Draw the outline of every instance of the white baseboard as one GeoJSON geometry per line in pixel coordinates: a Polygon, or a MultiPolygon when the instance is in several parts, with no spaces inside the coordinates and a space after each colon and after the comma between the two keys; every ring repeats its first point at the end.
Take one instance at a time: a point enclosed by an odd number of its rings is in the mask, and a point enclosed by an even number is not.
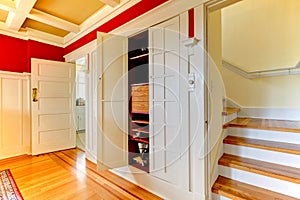
{"type": "Polygon", "coordinates": [[[184,199],[199,200],[205,200],[205,196],[200,194],[193,193],[188,191],[185,191],[179,187],[178,187],[167,182],[152,176],[148,173],[144,172],[140,170],[130,166],[126,166],[126,167],[119,168],[110,170],[110,171],[127,180],[159,196],[164,199],[169,200],[180,200],[184,199]]]}
{"type": "Polygon", "coordinates": [[[247,158],[253,159],[276,164],[288,166],[298,168],[300,167],[299,165],[300,161],[300,157],[299,155],[284,153],[266,150],[248,147],[238,146],[234,145],[224,144],[224,151],[225,153],[242,157],[247,158]]]}
{"type": "Polygon", "coordinates": [[[226,97],[225,103],[226,107],[232,107],[239,108],[242,110],[238,113],[238,117],[242,117],[261,118],[269,119],[288,120],[300,120],[300,108],[267,108],[247,107],[243,107],[236,102],[231,99],[227,98],[226,97]]]}
{"type": "Polygon", "coordinates": [[[239,128],[232,127],[225,129],[228,130],[228,135],[240,137],[244,137],[254,139],[266,140],[270,141],[279,142],[289,143],[296,144],[300,144],[300,134],[295,132],[286,132],[267,130],[256,129],[246,128],[239,128]]]}
{"type": "Polygon", "coordinates": [[[241,108],[241,110],[238,114],[238,117],[242,117],[261,118],[269,119],[288,120],[300,120],[300,108],[241,108]]]}

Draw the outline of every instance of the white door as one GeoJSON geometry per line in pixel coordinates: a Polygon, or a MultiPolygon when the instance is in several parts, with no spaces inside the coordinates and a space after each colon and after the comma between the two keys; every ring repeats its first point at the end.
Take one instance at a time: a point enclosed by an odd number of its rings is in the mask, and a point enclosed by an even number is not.
{"type": "Polygon", "coordinates": [[[99,73],[98,91],[98,150],[97,157],[98,169],[113,168],[119,167],[127,165],[128,150],[128,89],[127,70],[128,72],[127,63],[128,62],[127,55],[127,50],[128,42],[127,38],[119,36],[115,36],[103,33],[98,33],[97,40],[98,44],[97,48],[98,64],[99,73]]]}
{"type": "Polygon", "coordinates": [[[37,59],[31,59],[31,85],[32,93],[31,98],[32,120],[32,155],[36,155],[75,147],[76,139],[74,116],[75,102],[75,64],[37,59]]]}
{"type": "Polygon", "coordinates": [[[188,126],[188,119],[187,115],[188,109],[187,77],[188,67],[187,63],[181,64],[180,51],[180,28],[179,17],[176,17],[150,29],[150,80],[150,158],[151,174],[183,188],[188,188],[189,180],[189,150],[187,142],[189,137],[188,126]]]}

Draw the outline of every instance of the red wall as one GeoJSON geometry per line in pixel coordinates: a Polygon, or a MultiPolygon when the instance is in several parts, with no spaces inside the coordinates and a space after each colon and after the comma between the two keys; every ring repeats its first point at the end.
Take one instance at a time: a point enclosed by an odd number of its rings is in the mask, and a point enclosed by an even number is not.
{"type": "Polygon", "coordinates": [[[3,35],[0,34],[0,70],[6,71],[21,72],[28,72],[28,64],[27,45],[27,41],[3,35]]]}
{"type": "Polygon", "coordinates": [[[0,70],[10,71],[15,72],[30,72],[30,58],[38,58],[59,61],[64,61],[63,55],[65,55],[94,40],[97,36],[97,31],[105,32],[109,32],[126,23],[132,20],[146,12],[168,1],[169,0],[142,0],[142,1],[133,6],[99,27],[78,40],[65,48],[65,49],[58,47],[38,42],[31,40],[23,40],[3,35],[0,34],[0,70]]]}
{"type": "Polygon", "coordinates": [[[65,54],[63,48],[58,47],[51,45],[38,42],[31,40],[24,40],[8,36],[2,35],[0,33],[0,70],[4,71],[19,72],[30,72],[30,58],[38,58],[59,61],[64,61],[63,55],[65,54]]]}
{"type": "Polygon", "coordinates": [[[63,48],[47,44],[31,40],[29,40],[28,43],[28,60],[29,58],[28,65],[28,70],[29,72],[31,67],[30,58],[37,58],[51,60],[60,61],[64,61],[63,54],[64,56],[64,50],[63,48]]]}

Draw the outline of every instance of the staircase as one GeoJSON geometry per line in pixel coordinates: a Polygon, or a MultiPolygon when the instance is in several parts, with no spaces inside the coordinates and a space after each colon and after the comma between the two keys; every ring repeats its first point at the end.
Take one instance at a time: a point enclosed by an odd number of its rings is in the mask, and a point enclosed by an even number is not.
{"type": "Polygon", "coordinates": [[[268,200],[281,200],[300,199],[300,121],[275,120],[269,119],[245,118],[235,118],[240,110],[226,109],[222,114],[227,116],[234,115],[226,119],[224,129],[226,129],[226,135],[223,141],[224,153],[218,161],[219,171],[219,176],[214,184],[212,188],[213,198],[223,200],[227,199],[268,200]],[[228,112],[230,110],[233,112],[228,112]]]}

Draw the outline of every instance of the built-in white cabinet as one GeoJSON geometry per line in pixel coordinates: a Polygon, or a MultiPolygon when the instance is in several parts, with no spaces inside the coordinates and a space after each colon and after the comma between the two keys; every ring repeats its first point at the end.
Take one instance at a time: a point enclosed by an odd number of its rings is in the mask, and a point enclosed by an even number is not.
{"type": "Polygon", "coordinates": [[[204,110],[202,106],[204,101],[203,78],[203,52],[198,39],[188,38],[188,14],[187,12],[148,29],[149,44],[147,53],[132,57],[127,56],[125,37],[116,37],[98,34],[98,68],[100,68],[98,91],[98,119],[99,123],[98,136],[98,164],[100,168],[104,165],[114,169],[116,173],[156,192],[165,194],[173,199],[182,199],[186,197],[199,197],[200,186],[199,182],[203,183],[204,177],[203,173],[204,169],[203,144],[203,121],[204,110]],[[126,59],[134,60],[148,55],[149,63],[139,66],[148,68],[149,83],[144,82],[149,88],[149,120],[138,120],[137,124],[146,124],[147,130],[143,129],[145,136],[140,140],[141,134],[131,133],[126,126],[129,120],[135,122],[135,120],[127,109],[132,110],[131,106],[135,106],[127,95],[133,95],[127,91],[132,77],[128,78],[128,69],[131,69],[126,59]],[[130,139],[146,144],[149,149],[149,160],[145,163],[128,161],[125,152],[128,147],[130,152],[136,153],[139,149],[132,149],[130,144],[127,148],[128,134],[130,139]],[[180,196],[172,195],[171,189],[180,196]],[[136,167],[136,162],[144,167],[136,167]],[[201,103],[201,108],[197,105],[201,103]]]}

